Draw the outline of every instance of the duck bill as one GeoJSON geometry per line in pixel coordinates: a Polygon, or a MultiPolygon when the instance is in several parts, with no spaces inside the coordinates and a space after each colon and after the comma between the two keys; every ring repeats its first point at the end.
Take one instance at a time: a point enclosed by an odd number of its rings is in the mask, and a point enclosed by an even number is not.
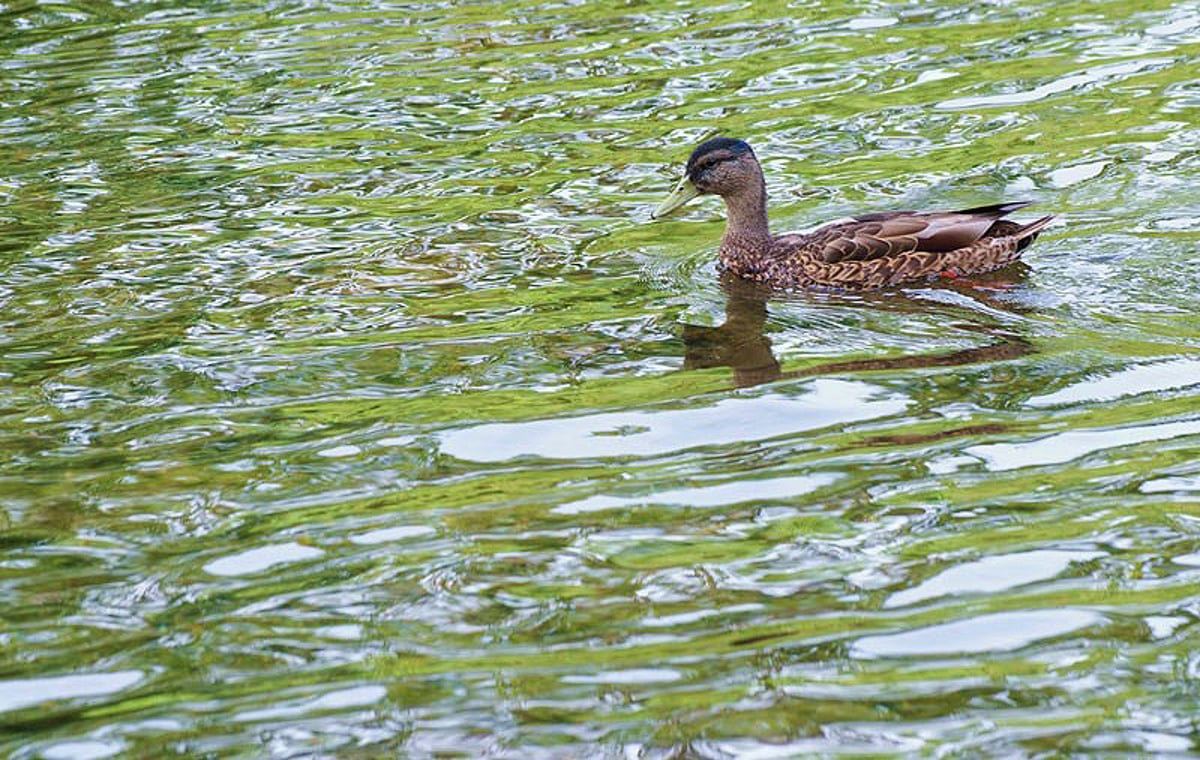
{"type": "Polygon", "coordinates": [[[651,214],[651,218],[660,218],[672,212],[700,194],[699,190],[694,186],[686,174],[685,174],[671,193],[651,214]]]}

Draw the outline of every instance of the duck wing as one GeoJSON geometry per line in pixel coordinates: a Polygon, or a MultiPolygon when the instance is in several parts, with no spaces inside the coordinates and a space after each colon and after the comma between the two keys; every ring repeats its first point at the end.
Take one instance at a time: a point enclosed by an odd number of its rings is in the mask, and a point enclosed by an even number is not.
{"type": "Polygon", "coordinates": [[[835,223],[819,229],[807,236],[802,247],[827,264],[849,261],[863,261],[896,256],[913,251],[942,253],[969,247],[983,237],[998,219],[1030,203],[1012,202],[955,211],[935,212],[900,211],[865,214],[844,222],[835,223]]]}

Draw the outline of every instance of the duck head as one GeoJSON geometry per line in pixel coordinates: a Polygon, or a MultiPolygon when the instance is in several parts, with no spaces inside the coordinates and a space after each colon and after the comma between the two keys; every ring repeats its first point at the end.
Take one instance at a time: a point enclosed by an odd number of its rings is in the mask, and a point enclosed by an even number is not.
{"type": "Polygon", "coordinates": [[[652,218],[661,218],[699,195],[712,194],[721,196],[727,200],[743,195],[760,191],[763,185],[763,177],[760,165],[751,147],[743,141],[722,136],[705,141],[693,151],[686,165],[684,175],[671,193],[652,213],[652,218]]]}

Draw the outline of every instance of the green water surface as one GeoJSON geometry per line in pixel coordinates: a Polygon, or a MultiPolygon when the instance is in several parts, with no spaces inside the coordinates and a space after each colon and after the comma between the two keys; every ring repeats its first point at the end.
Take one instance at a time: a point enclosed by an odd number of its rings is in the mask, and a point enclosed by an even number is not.
{"type": "Polygon", "coordinates": [[[777,758],[828,755],[1046,756],[1200,753],[1200,4],[1194,1],[796,2],[406,2],[10,0],[0,10],[0,753],[14,758],[249,757],[777,758]],[[877,293],[764,295],[719,277],[714,262],[722,209],[707,199],[660,223],[648,220],[694,143],[717,132],[750,140],[765,165],[774,227],[795,230],[858,211],[1037,200],[1020,218],[1059,214],[1019,266],[982,278],[877,293]]]}

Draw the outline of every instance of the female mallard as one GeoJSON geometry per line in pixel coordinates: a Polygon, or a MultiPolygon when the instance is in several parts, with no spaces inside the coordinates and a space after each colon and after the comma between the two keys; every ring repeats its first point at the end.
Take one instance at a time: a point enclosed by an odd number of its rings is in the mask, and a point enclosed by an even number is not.
{"type": "Polygon", "coordinates": [[[1012,263],[1054,218],[1048,215],[1026,225],[1000,219],[1030,202],[1013,202],[949,212],[898,211],[867,214],[826,225],[812,232],[773,236],[768,227],[765,184],[761,167],[748,143],[718,136],[699,145],[690,156],[682,179],[667,199],[652,214],[657,219],[701,194],[721,195],[727,207],[727,226],[718,251],[722,267],[741,277],[775,287],[828,287],[846,289],[871,289],[940,276],[954,276],[991,271],[1012,263]]]}

